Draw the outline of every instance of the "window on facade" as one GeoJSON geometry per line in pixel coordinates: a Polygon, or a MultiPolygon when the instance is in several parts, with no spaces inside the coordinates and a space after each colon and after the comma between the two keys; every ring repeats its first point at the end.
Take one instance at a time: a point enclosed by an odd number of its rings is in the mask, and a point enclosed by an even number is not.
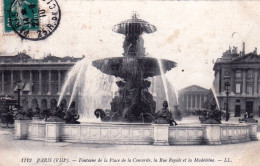
{"type": "Polygon", "coordinates": [[[236,103],[237,101],[239,104],[240,100],[241,99],[236,99],[236,103]]]}
{"type": "Polygon", "coordinates": [[[241,70],[236,70],[236,78],[241,78],[242,77],[241,70]]]}
{"type": "Polygon", "coordinates": [[[253,78],[253,70],[247,70],[247,78],[253,78]]]}
{"type": "Polygon", "coordinates": [[[236,93],[240,94],[241,92],[241,83],[236,83],[235,86],[236,84],[235,91],[236,93]]]}
{"type": "Polygon", "coordinates": [[[253,88],[252,84],[247,84],[247,94],[252,94],[253,92],[253,88]]]}
{"type": "Polygon", "coordinates": [[[228,70],[226,70],[224,74],[224,77],[230,77],[230,71],[228,70]]]}

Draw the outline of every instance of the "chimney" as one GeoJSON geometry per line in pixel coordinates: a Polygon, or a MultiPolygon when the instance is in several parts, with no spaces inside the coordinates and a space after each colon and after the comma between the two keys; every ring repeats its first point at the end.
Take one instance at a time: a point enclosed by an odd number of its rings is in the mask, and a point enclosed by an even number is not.
{"type": "Polygon", "coordinates": [[[253,53],[257,55],[257,47],[255,47],[255,49],[253,53]]]}
{"type": "Polygon", "coordinates": [[[246,55],[245,54],[245,42],[243,42],[243,44],[242,48],[243,46],[242,51],[242,56],[246,55]]]}

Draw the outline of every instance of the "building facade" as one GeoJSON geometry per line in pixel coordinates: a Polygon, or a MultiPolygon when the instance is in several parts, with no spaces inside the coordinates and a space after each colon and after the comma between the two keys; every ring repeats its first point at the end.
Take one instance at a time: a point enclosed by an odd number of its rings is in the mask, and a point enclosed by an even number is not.
{"type": "MultiPolygon", "coordinates": [[[[67,73],[72,66],[82,58],[74,58],[68,57],[60,58],[50,55],[42,59],[34,59],[27,55],[20,52],[17,56],[0,56],[0,94],[5,95],[17,96],[17,81],[21,79],[21,98],[20,103],[24,110],[26,110],[29,108],[35,109],[37,105],[43,109],[51,109],[57,105],[58,98],[67,73]]],[[[69,94],[64,97],[65,104],[69,99],[69,94]]]]}
{"type": "Polygon", "coordinates": [[[257,49],[250,53],[245,54],[245,45],[243,42],[243,51],[237,54],[237,48],[235,47],[231,48],[223,54],[223,56],[217,60],[214,66],[215,75],[214,84],[215,89],[218,100],[221,110],[226,110],[227,97],[226,92],[225,84],[228,82],[230,85],[229,91],[230,91],[228,99],[229,99],[228,106],[229,110],[237,116],[241,116],[241,114],[247,112],[256,116],[260,116],[260,57],[257,53],[257,49]]]}
{"type": "Polygon", "coordinates": [[[192,86],[189,86],[180,90],[178,93],[179,93],[179,108],[182,110],[196,111],[205,109],[205,103],[207,100],[207,96],[209,92],[209,90],[199,86],[195,85],[190,85],[192,86]]]}
{"type": "MultiPolygon", "coordinates": [[[[57,105],[62,89],[62,87],[65,82],[67,74],[77,61],[81,60],[83,58],[77,58],[67,57],[61,58],[49,55],[42,59],[34,59],[27,55],[20,52],[18,55],[12,56],[0,56],[0,95],[9,95],[17,98],[17,81],[21,80],[22,84],[21,91],[21,98],[20,103],[24,110],[31,108],[35,110],[38,105],[42,110],[47,109],[52,109],[57,105]]],[[[101,74],[97,77],[105,77],[99,79],[100,81],[96,86],[100,88],[99,90],[101,94],[92,97],[94,101],[89,101],[87,96],[83,94],[86,91],[80,89],[75,102],[77,108],[81,110],[88,109],[93,109],[99,108],[106,109],[110,109],[110,103],[115,96],[118,95],[118,88],[115,83],[116,79],[111,76],[101,74]],[[97,96],[102,95],[101,98],[97,96]]],[[[167,100],[166,93],[164,92],[165,88],[161,76],[157,76],[149,79],[152,83],[149,89],[156,103],[156,111],[162,109],[162,105],[163,101],[167,100]]],[[[170,83],[166,79],[166,85],[169,106],[172,110],[177,103],[176,94],[175,96],[174,90],[170,83]]],[[[72,88],[70,88],[69,92],[66,91],[63,102],[69,103],[72,92],[72,88]]]]}

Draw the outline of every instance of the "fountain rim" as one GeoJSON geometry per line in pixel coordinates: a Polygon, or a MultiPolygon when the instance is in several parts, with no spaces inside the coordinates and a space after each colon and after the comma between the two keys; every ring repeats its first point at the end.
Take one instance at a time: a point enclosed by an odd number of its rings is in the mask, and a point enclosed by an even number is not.
{"type": "MultiPolygon", "coordinates": [[[[178,66],[176,65],[178,64],[174,61],[162,58],[151,57],[143,56],[139,57],[141,56],[137,57],[139,56],[135,57],[134,56],[133,59],[143,59],[152,60],[152,59],[156,60],[167,61],[173,63],[175,66],[174,67],[178,66]]],[[[91,61],[93,62],[103,60],[110,60],[123,59],[132,58],[132,57],[107,57],[105,58],[98,59],[91,61]]]]}

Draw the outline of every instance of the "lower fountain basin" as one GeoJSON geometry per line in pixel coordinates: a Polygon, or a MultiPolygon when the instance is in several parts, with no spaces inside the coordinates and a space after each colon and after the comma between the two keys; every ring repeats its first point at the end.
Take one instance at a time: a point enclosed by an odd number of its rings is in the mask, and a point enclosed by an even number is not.
{"type": "Polygon", "coordinates": [[[93,123],[71,124],[66,124],[62,122],[42,122],[30,120],[15,120],[15,138],[20,139],[39,140],[51,142],[60,142],[58,141],[67,142],[84,143],[107,144],[142,144],[165,145],[174,145],[187,144],[191,145],[195,144],[199,145],[206,144],[212,144],[216,145],[219,144],[238,143],[257,140],[257,124],[220,124],[202,125],[198,124],[196,125],[170,126],[167,124],[162,124],[122,123],[93,123]]]}

